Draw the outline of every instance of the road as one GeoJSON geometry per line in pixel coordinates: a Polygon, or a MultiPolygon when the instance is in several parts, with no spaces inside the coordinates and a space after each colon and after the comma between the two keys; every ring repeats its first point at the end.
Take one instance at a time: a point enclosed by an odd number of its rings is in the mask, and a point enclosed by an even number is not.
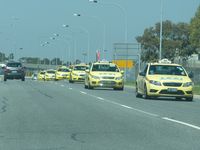
{"type": "Polygon", "coordinates": [[[27,80],[24,82],[16,80],[9,80],[6,82],[0,81],[0,150],[190,150],[200,150],[200,98],[195,98],[193,102],[179,101],[168,99],[145,100],[140,98],[136,98],[132,88],[127,88],[123,91],[115,91],[108,89],[100,89],[90,90],[84,89],[82,84],[77,83],[71,84],[65,81],[56,82],[52,81],[48,82],[27,80]]]}

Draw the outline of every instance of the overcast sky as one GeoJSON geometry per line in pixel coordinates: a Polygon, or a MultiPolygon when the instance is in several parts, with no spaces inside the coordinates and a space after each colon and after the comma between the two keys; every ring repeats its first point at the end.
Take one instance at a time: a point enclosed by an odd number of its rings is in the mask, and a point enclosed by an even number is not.
{"type": "MultiPolygon", "coordinates": [[[[26,56],[41,57],[47,57],[52,58],[56,56],[66,60],[67,58],[72,60],[75,56],[78,58],[83,60],[82,52],[87,52],[88,42],[88,38],[89,36],[90,60],[94,60],[95,56],[95,51],[103,49],[104,46],[107,51],[107,58],[112,59],[113,43],[124,42],[125,40],[126,23],[125,18],[127,18],[127,42],[136,42],[135,39],[136,36],[142,35],[144,29],[154,25],[155,23],[160,21],[160,0],[101,0],[97,3],[92,3],[87,0],[0,0],[0,50],[7,54],[13,52],[18,57],[26,56]],[[50,39],[56,33],[60,35],[54,40],[50,39]],[[74,13],[81,13],[80,17],[73,16],[74,13]],[[50,44],[43,46],[40,45],[48,41],[50,44]],[[67,28],[62,27],[63,23],[70,26],[67,28]],[[104,24],[105,26],[105,37],[104,34],[104,24]],[[76,54],[74,51],[76,48],[76,54]]],[[[193,17],[197,9],[200,4],[200,0],[163,0],[163,20],[170,20],[174,22],[190,22],[191,17],[193,17]]]]}

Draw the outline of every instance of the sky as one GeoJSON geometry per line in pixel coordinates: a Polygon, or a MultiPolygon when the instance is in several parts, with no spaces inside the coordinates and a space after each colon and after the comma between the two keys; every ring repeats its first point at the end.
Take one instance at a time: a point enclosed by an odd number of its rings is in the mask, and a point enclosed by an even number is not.
{"type": "MultiPolygon", "coordinates": [[[[31,56],[31,57],[50,58],[59,57],[64,60],[71,61],[76,58],[82,60],[84,59],[83,52],[88,54],[86,60],[95,61],[95,54],[97,50],[101,51],[106,50],[105,55],[107,59],[111,60],[113,55],[113,44],[126,42],[131,43],[136,43],[135,37],[143,35],[144,29],[155,25],[155,23],[160,22],[161,10],[161,0],[99,0],[98,3],[93,3],[86,0],[0,0],[0,51],[6,53],[7,56],[10,53],[14,53],[16,58],[31,56]],[[82,14],[79,16],[74,16],[73,13],[82,14]],[[63,27],[63,25],[68,25],[68,27],[63,27]],[[52,37],[56,37],[53,41],[52,37]],[[56,33],[60,36],[55,36],[56,33]],[[47,42],[50,44],[43,44],[47,42]]],[[[197,8],[200,4],[200,0],[163,0],[163,20],[170,20],[175,23],[182,22],[189,23],[191,19],[195,14],[197,8]]]]}

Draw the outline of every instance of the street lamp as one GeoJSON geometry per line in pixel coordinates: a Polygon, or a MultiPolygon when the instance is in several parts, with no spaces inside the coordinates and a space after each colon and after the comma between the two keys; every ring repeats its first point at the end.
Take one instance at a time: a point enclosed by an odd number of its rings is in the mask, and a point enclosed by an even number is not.
{"type": "Polygon", "coordinates": [[[159,1],[161,2],[160,11],[161,11],[160,14],[160,38],[159,51],[159,58],[161,61],[162,57],[162,29],[163,31],[162,27],[163,13],[163,0],[159,1]]]}
{"type": "MultiPolygon", "coordinates": [[[[102,34],[103,40],[103,45],[102,49],[105,50],[105,45],[106,33],[105,35],[106,31],[106,26],[104,22],[97,17],[95,16],[88,16],[84,15],[84,17],[86,17],[94,19],[101,23],[103,26],[103,36],[102,34]]],[[[73,15],[78,17],[83,16],[79,13],[74,13],[73,15]]],[[[89,57],[89,56],[88,55],[88,57],[89,57]]]]}
{"type": "MultiPolygon", "coordinates": [[[[89,64],[90,49],[90,36],[89,32],[86,28],[80,27],[80,29],[84,31],[87,35],[87,54],[88,58],[87,56],[88,60],[87,60],[89,64]]],[[[69,28],[70,26],[69,25],[65,25],[64,23],[63,27],[69,28]]],[[[75,14],[78,16],[79,16],[79,14],[75,14]]]]}
{"type": "MultiPolygon", "coordinates": [[[[111,5],[116,7],[120,9],[124,16],[125,22],[124,21],[125,25],[125,43],[127,43],[128,39],[128,21],[127,14],[126,10],[122,7],[120,7],[122,6],[116,3],[100,3],[98,4],[107,5],[111,5]]],[[[98,0],[89,0],[89,2],[96,3],[98,3],[98,0]]]]}

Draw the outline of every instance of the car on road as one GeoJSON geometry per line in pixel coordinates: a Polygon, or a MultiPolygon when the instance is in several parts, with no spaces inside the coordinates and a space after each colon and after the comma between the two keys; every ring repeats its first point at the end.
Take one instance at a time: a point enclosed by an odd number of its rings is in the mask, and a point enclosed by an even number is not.
{"type": "Polygon", "coordinates": [[[70,71],[70,69],[65,66],[62,66],[58,68],[55,73],[55,80],[69,79],[70,71]]]}
{"type": "Polygon", "coordinates": [[[188,74],[185,69],[180,65],[171,63],[168,59],[164,59],[160,61],[155,63],[148,63],[143,71],[139,73],[136,82],[136,97],[142,97],[142,96],[146,99],[153,97],[175,97],[176,99],[180,99],[184,98],[189,101],[193,101],[193,83],[191,79],[193,76],[192,74],[188,74]]]}
{"type": "Polygon", "coordinates": [[[44,79],[45,81],[54,80],[55,80],[55,75],[56,71],[52,69],[48,70],[45,71],[44,79]]]}
{"type": "Polygon", "coordinates": [[[72,66],[71,73],[70,71],[69,83],[79,82],[83,82],[85,80],[85,76],[86,74],[85,70],[88,69],[88,65],[84,64],[79,64],[72,66]]]}
{"type": "Polygon", "coordinates": [[[45,72],[47,71],[39,71],[39,73],[37,75],[37,79],[40,80],[45,80],[45,72]]]}
{"type": "Polygon", "coordinates": [[[117,65],[111,62],[104,61],[100,62],[102,61],[99,62],[93,63],[92,64],[90,68],[91,69],[86,70],[85,84],[85,88],[92,89],[96,87],[99,87],[112,88],[115,90],[123,90],[124,88],[124,72],[119,69],[117,65]]]}
{"type": "Polygon", "coordinates": [[[7,79],[22,79],[20,80],[25,81],[25,67],[22,66],[22,63],[18,62],[9,62],[3,67],[4,77],[4,81],[7,81],[7,79]]]}

